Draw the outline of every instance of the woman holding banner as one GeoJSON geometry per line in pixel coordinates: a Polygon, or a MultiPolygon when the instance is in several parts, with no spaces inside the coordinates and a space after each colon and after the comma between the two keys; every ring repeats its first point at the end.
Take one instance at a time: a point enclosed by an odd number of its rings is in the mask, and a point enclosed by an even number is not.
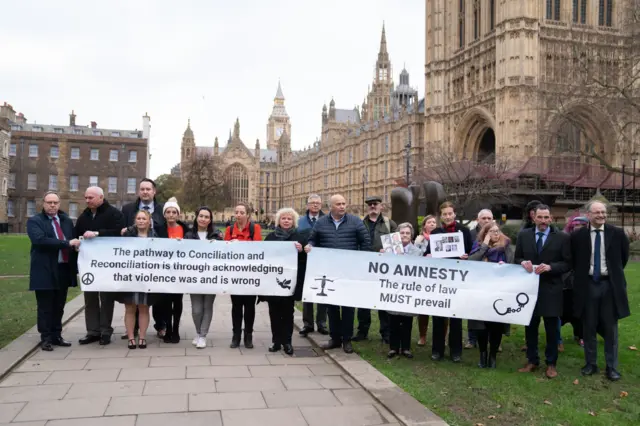
{"type": "MultiPolygon", "coordinates": [[[[437,226],[436,216],[428,215],[423,219],[422,226],[422,232],[415,240],[415,246],[422,248],[422,251],[426,251],[429,245],[430,234],[437,226]]],[[[425,346],[429,322],[429,315],[418,315],[419,337],[418,346],[425,346]]]]}
{"type": "MultiPolygon", "coordinates": [[[[388,353],[388,358],[393,358],[398,355],[402,355],[409,359],[414,358],[411,349],[411,337],[413,322],[413,314],[389,311],[390,335],[390,350],[388,353]]],[[[403,248],[403,254],[408,255],[423,256],[425,248],[418,247],[411,243],[413,232],[413,227],[410,223],[406,222],[397,226],[403,248]]]]}
{"type": "MultiPolygon", "coordinates": [[[[244,318],[244,344],[245,348],[250,349],[254,347],[252,339],[253,328],[255,317],[255,312],[256,296],[248,295],[231,295],[232,305],[232,319],[233,335],[230,347],[235,348],[239,347],[241,338],[242,326],[243,316],[244,318]]],[[[250,220],[251,211],[248,205],[244,203],[239,203],[235,208],[235,222],[226,228],[224,239],[226,241],[262,241],[260,225],[250,220]]]]}
{"type": "MultiPolygon", "coordinates": [[[[506,235],[502,233],[497,223],[492,222],[485,225],[480,231],[469,256],[469,260],[483,261],[502,264],[505,263],[513,263],[515,249],[506,235]]],[[[505,324],[487,321],[469,320],[468,325],[469,329],[476,331],[478,338],[478,346],[480,353],[480,360],[478,366],[481,368],[496,368],[496,357],[500,347],[502,335],[505,331],[505,324]],[[489,344],[489,353],[487,351],[489,344]]]]}
{"type": "MultiPolygon", "coordinates": [[[[179,328],[180,321],[183,309],[183,294],[171,293],[164,295],[165,305],[166,324],[167,326],[166,333],[163,339],[165,343],[179,343],[180,339],[179,328]]],[[[180,208],[175,197],[171,197],[163,206],[163,213],[166,223],[167,237],[173,239],[183,239],[189,230],[188,226],[183,222],[178,219],[180,212],[180,208]]]]}
{"type": "MultiPolygon", "coordinates": [[[[196,336],[191,343],[199,349],[207,348],[206,338],[213,316],[213,307],[216,295],[214,294],[190,294],[192,306],[192,316],[196,330],[196,336]]],[[[207,207],[200,207],[196,212],[192,229],[185,234],[184,239],[203,240],[222,240],[222,234],[213,226],[212,215],[212,211],[207,207]]]]}
{"type": "MultiPolygon", "coordinates": [[[[146,333],[150,322],[149,307],[155,294],[142,292],[127,292],[120,295],[120,301],[125,304],[125,327],[127,331],[128,339],[128,349],[134,349],[138,348],[143,349],[147,348],[146,333]],[[136,309],[138,312],[139,334],[137,345],[135,338],[134,331],[136,319],[136,309]]],[[[149,212],[145,210],[136,212],[134,225],[127,228],[123,236],[126,237],[157,238],[157,235],[151,227],[151,216],[149,212]]]]}
{"type": "Polygon", "coordinates": [[[277,241],[293,243],[298,251],[298,263],[296,287],[293,295],[284,297],[280,296],[267,296],[258,298],[268,302],[270,322],[271,322],[272,340],[273,345],[269,348],[269,352],[277,352],[282,348],[287,355],[293,355],[292,337],[294,326],[294,302],[302,300],[303,283],[305,274],[307,254],[302,249],[307,243],[311,229],[304,231],[299,231],[297,227],[299,216],[293,208],[284,208],[277,211],[275,219],[276,227],[274,231],[266,237],[264,241],[277,241]]]}

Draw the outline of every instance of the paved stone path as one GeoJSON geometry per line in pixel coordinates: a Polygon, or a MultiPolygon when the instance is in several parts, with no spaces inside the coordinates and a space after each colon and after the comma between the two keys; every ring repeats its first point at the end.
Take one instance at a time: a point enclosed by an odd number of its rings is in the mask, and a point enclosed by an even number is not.
{"type": "MultiPolygon", "coordinates": [[[[266,302],[257,306],[253,349],[229,349],[231,334],[230,297],[219,295],[214,304],[214,318],[206,349],[197,349],[190,344],[195,333],[187,295],[181,326],[181,341],[178,345],[161,343],[150,329],[147,349],[128,350],[120,336],[124,331],[122,305],[117,305],[113,323],[116,329],[112,344],[101,348],[97,343],[80,347],[76,341],[85,334],[84,315],[79,315],[65,327],[64,337],[74,342],[72,348],[57,348],[52,352],[37,351],[0,382],[0,425],[29,426],[157,426],[169,425],[224,426],[274,425],[281,426],[317,426],[399,425],[398,420],[327,356],[311,357],[289,357],[282,354],[270,354],[267,350],[271,340],[266,302]]],[[[310,342],[297,336],[296,331],[293,344],[297,348],[310,348],[310,342]]]]}

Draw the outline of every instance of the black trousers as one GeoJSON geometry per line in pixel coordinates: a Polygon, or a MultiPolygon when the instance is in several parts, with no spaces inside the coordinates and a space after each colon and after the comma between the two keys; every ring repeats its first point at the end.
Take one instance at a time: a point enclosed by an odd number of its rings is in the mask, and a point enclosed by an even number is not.
{"type": "Polygon", "coordinates": [[[389,323],[389,333],[390,349],[398,352],[403,351],[411,351],[411,339],[413,320],[413,316],[407,316],[390,314],[388,315],[389,323]]]}
{"type": "Polygon", "coordinates": [[[268,300],[269,315],[272,334],[272,343],[281,345],[286,344],[291,344],[294,325],[294,301],[293,297],[273,297],[268,300]]]}
{"type": "Polygon", "coordinates": [[[166,325],[166,333],[169,334],[179,333],[179,326],[183,308],[183,294],[175,294],[166,294],[164,298],[165,302],[162,309],[164,316],[164,322],[166,325]]]}
{"type": "MultiPolygon", "coordinates": [[[[558,358],[558,317],[543,317],[546,337],[546,348],[545,352],[546,364],[549,366],[555,366],[558,358]]],[[[540,361],[538,350],[539,328],[542,317],[533,315],[529,326],[525,327],[525,333],[527,348],[527,359],[530,364],[539,365],[540,361]]]]}
{"type": "Polygon", "coordinates": [[[584,346],[585,360],[587,364],[597,365],[597,334],[599,330],[604,339],[605,360],[607,368],[617,369],[618,365],[618,322],[615,315],[615,306],[609,280],[601,280],[597,282],[590,280],[589,284],[590,296],[586,302],[583,311],[583,318],[584,346]]]}
{"type": "Polygon", "coordinates": [[[491,322],[485,321],[485,328],[481,330],[473,330],[474,334],[477,338],[478,347],[480,352],[487,352],[489,351],[492,356],[496,355],[500,346],[502,338],[505,328],[503,323],[491,322]]]}
{"type": "MultiPolygon", "coordinates": [[[[305,302],[303,305],[303,320],[304,326],[313,329],[314,327],[314,304],[305,302]]],[[[316,304],[316,310],[315,324],[317,325],[318,329],[322,328],[326,328],[327,316],[327,305],[321,304],[316,304]]]]}
{"type": "MultiPolygon", "coordinates": [[[[367,336],[371,325],[371,309],[357,308],[358,330],[358,335],[367,336]]],[[[385,311],[378,311],[378,314],[380,326],[380,334],[383,339],[389,339],[389,314],[385,311]]]]}
{"type": "Polygon", "coordinates": [[[335,342],[351,342],[353,335],[353,331],[355,312],[355,308],[351,307],[345,307],[330,305],[328,307],[328,313],[330,329],[330,338],[335,342]]]}
{"type": "Polygon", "coordinates": [[[234,336],[240,336],[242,332],[243,317],[244,319],[244,329],[245,333],[252,333],[255,317],[255,312],[256,296],[235,295],[231,295],[232,305],[232,324],[234,336]]]}
{"type": "Polygon", "coordinates": [[[71,281],[71,276],[69,264],[59,264],[59,288],[50,290],[35,290],[37,306],[37,328],[40,333],[42,342],[51,342],[57,338],[61,338],[62,324],[62,319],[68,291],[68,286],[71,281]]]}
{"type": "MultiPolygon", "coordinates": [[[[434,316],[432,322],[432,328],[433,332],[432,337],[432,354],[438,354],[443,358],[445,353],[446,322],[447,318],[434,316]]],[[[449,318],[449,339],[448,337],[450,353],[451,356],[461,356],[462,352],[462,320],[458,318],[449,318]]]]}

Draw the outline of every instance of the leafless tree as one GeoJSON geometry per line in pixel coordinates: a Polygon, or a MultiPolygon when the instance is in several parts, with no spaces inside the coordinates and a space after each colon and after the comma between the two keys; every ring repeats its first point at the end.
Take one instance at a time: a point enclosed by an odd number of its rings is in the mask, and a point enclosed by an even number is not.
{"type": "Polygon", "coordinates": [[[233,204],[232,196],[229,183],[224,176],[223,164],[220,158],[207,154],[199,154],[186,164],[185,170],[182,170],[184,203],[187,209],[194,210],[202,206],[207,206],[211,209],[220,211],[229,205],[233,204]]]}
{"type": "Polygon", "coordinates": [[[506,158],[497,159],[493,153],[480,161],[474,160],[463,160],[445,144],[432,144],[424,148],[425,161],[424,166],[414,171],[412,181],[419,185],[427,181],[435,181],[442,184],[449,200],[456,205],[457,217],[465,219],[463,223],[473,220],[478,210],[497,204],[512,204],[511,191],[512,180],[516,175],[516,163],[506,158]]]}
{"type": "Polygon", "coordinates": [[[546,73],[546,80],[536,95],[539,108],[538,132],[541,142],[539,146],[540,154],[552,153],[573,156],[579,161],[600,165],[610,171],[622,171],[614,161],[617,156],[627,163],[632,153],[637,153],[640,136],[640,0],[631,0],[629,9],[620,12],[620,28],[616,31],[606,32],[585,26],[573,25],[568,34],[568,39],[554,45],[553,51],[548,53],[545,60],[550,66],[546,73]]]}

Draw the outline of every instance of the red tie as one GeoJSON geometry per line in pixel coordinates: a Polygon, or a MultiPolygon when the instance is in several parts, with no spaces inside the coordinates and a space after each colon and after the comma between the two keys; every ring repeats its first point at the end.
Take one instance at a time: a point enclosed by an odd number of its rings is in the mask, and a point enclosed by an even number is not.
{"type": "MultiPolygon", "coordinates": [[[[63,232],[59,223],[57,217],[53,217],[54,226],[57,234],[57,238],[60,240],[65,240],[63,232]]],[[[68,263],[69,259],[69,256],[68,249],[61,249],[61,251],[62,259],[63,263],[68,263]]]]}

